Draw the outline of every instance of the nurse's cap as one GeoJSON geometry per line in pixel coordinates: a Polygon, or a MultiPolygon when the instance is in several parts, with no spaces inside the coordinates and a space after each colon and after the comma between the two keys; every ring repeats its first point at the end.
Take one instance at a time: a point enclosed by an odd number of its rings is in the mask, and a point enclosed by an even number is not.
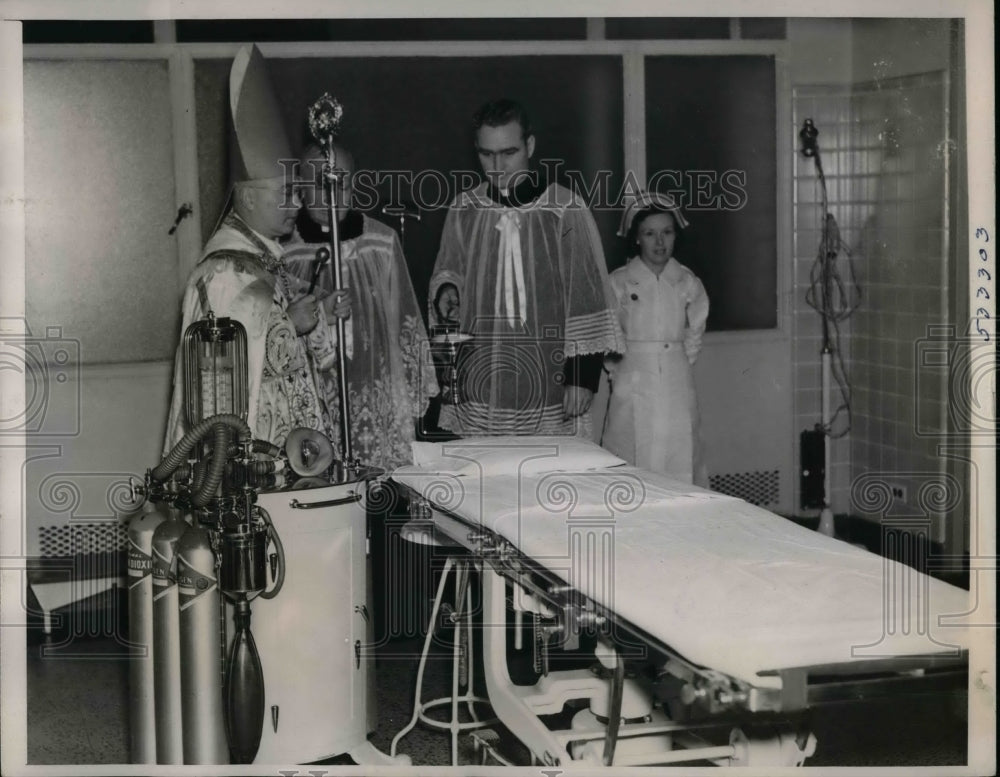
{"type": "Polygon", "coordinates": [[[632,195],[623,212],[622,219],[616,235],[624,238],[628,233],[636,214],[645,209],[656,206],[672,214],[678,227],[682,229],[687,227],[689,223],[683,214],[678,203],[670,195],[653,192],[640,191],[632,195]]]}
{"type": "Polygon", "coordinates": [[[255,181],[282,178],[285,172],[279,161],[294,159],[265,59],[256,45],[248,45],[241,48],[234,59],[230,75],[230,110],[235,139],[231,149],[231,176],[233,182],[255,181]]]}

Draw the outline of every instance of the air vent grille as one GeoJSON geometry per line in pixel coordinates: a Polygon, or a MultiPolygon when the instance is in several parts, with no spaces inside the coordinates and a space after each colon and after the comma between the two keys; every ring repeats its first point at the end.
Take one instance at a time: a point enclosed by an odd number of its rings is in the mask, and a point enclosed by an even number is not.
{"type": "Polygon", "coordinates": [[[780,483],[779,470],[715,475],[711,475],[709,481],[711,489],[720,493],[741,498],[754,505],[765,506],[778,504],[780,496],[780,483]]]}

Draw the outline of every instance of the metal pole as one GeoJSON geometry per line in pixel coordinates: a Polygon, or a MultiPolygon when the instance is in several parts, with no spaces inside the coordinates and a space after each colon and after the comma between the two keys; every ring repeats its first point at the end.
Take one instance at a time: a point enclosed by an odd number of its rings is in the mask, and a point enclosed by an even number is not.
{"type": "MultiPolygon", "coordinates": [[[[342,265],[339,238],[339,225],[337,216],[338,182],[338,175],[336,171],[336,152],[332,133],[326,140],[327,166],[324,178],[327,196],[327,209],[330,231],[331,253],[335,295],[343,290],[342,265]]],[[[346,466],[352,465],[354,459],[352,449],[345,340],[346,328],[344,319],[339,317],[336,322],[338,335],[337,352],[339,399],[339,408],[341,423],[341,446],[342,460],[346,466]]]]}
{"type": "Polygon", "coordinates": [[[821,406],[824,441],[824,478],[823,505],[818,532],[832,538],[835,534],[834,518],[832,509],[831,486],[831,457],[832,449],[830,431],[831,418],[830,405],[832,354],[829,346],[824,346],[821,355],[821,406]]]}

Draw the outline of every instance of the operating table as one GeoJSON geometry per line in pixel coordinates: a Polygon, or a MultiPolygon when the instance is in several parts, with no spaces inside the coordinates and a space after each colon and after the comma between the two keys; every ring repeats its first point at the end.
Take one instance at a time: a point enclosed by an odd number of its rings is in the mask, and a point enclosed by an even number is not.
{"type": "Polygon", "coordinates": [[[415,451],[415,465],[399,468],[391,477],[409,494],[414,513],[470,556],[481,571],[483,647],[487,694],[496,716],[529,751],[534,762],[548,765],[701,763],[800,766],[817,746],[800,713],[817,704],[879,695],[963,687],[967,681],[968,631],[961,624],[970,606],[968,593],[899,563],[814,532],[746,502],[622,464],[605,466],[596,446],[552,437],[462,441],[415,451]],[[510,680],[507,631],[514,630],[517,648],[527,631],[538,681],[524,686],[510,680]],[[594,646],[589,667],[550,667],[550,656],[582,644],[594,646]]]}

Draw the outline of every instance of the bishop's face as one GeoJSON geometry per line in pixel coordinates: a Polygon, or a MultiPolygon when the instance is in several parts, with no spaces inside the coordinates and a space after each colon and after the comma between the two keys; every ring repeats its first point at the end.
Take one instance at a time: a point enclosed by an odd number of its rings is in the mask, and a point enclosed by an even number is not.
{"type": "Polygon", "coordinates": [[[503,125],[494,127],[484,125],[476,131],[476,148],[482,168],[488,179],[504,192],[516,185],[518,181],[529,169],[529,161],[533,153],[535,140],[533,135],[524,138],[522,126],[516,120],[503,125]]]}
{"type": "MultiPolygon", "coordinates": [[[[310,184],[312,197],[305,197],[307,211],[311,219],[320,225],[328,226],[329,218],[323,170],[326,160],[325,154],[314,149],[314,154],[303,160],[303,175],[312,177],[310,184]]],[[[354,166],[352,155],[342,149],[337,149],[335,162],[336,180],[334,191],[338,222],[342,221],[350,208],[353,196],[352,181],[354,166]]]]}
{"type": "Polygon", "coordinates": [[[296,215],[301,203],[298,184],[285,181],[282,177],[248,183],[247,212],[243,214],[253,228],[267,237],[274,239],[290,234],[294,227],[296,215]]]}

